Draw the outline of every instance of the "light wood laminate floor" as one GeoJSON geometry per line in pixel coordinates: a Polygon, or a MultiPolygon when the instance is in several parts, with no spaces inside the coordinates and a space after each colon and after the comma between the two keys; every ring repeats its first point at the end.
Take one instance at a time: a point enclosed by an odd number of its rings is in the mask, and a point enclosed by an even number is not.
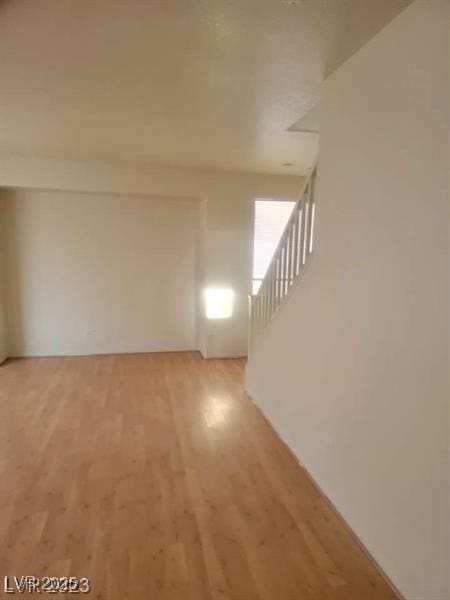
{"type": "Polygon", "coordinates": [[[70,576],[91,578],[92,592],[84,597],[111,600],[381,600],[395,597],[367,557],[242,389],[244,360],[202,360],[197,353],[172,353],[10,360],[0,368],[0,572],[2,589],[4,575],[70,576]]]}

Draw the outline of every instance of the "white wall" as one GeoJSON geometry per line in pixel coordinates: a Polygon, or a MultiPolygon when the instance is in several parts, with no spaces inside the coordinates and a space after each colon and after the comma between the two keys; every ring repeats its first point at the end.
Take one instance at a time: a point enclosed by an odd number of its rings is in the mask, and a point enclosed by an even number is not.
{"type": "Polygon", "coordinates": [[[322,104],[320,153],[319,158],[316,252],[308,269],[249,362],[246,388],[407,600],[442,600],[448,597],[448,418],[447,339],[448,115],[446,44],[447,17],[441,0],[417,0],[327,80],[322,104]]]}
{"type": "Polygon", "coordinates": [[[17,356],[185,350],[196,349],[196,303],[198,204],[195,200],[180,200],[139,197],[17,190],[1,192],[5,268],[6,302],[9,354],[17,356]]]}
{"type": "Polygon", "coordinates": [[[7,357],[7,351],[6,328],[6,323],[4,303],[4,292],[3,269],[3,258],[2,253],[0,247],[0,365],[7,357]]]}
{"type": "Polygon", "coordinates": [[[198,347],[205,357],[222,356],[244,356],[247,351],[247,296],[251,288],[251,252],[253,231],[252,210],[254,199],[260,197],[295,199],[302,184],[302,177],[219,172],[196,169],[153,167],[138,167],[27,158],[16,156],[2,155],[0,159],[0,186],[20,188],[36,188],[94,193],[154,196],[184,199],[198,199],[201,207],[200,256],[199,280],[201,288],[212,285],[232,286],[235,293],[235,308],[233,316],[225,321],[205,321],[200,288],[198,291],[198,318],[197,327],[198,347]]]}
{"type": "Polygon", "coordinates": [[[248,295],[251,289],[252,266],[253,218],[253,198],[250,194],[247,198],[241,196],[231,197],[226,192],[222,195],[219,191],[207,203],[205,246],[206,259],[203,274],[205,286],[231,288],[235,293],[232,319],[221,320],[206,320],[205,332],[208,357],[236,356],[247,356],[248,295]]]}

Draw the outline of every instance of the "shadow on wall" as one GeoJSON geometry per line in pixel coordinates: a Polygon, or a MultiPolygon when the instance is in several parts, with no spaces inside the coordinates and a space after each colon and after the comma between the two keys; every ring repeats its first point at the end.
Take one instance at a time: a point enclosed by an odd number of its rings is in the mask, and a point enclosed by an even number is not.
{"type": "Polygon", "coordinates": [[[19,348],[24,346],[26,336],[26,324],[24,316],[24,300],[26,292],[25,280],[22,265],[22,258],[19,241],[18,218],[19,205],[13,202],[15,193],[13,190],[2,190],[0,198],[1,230],[1,239],[3,243],[2,252],[3,256],[4,312],[6,331],[6,347],[9,355],[17,355],[19,348]]]}
{"type": "Polygon", "coordinates": [[[181,351],[195,349],[195,327],[196,257],[198,206],[196,201],[151,197],[128,197],[28,190],[7,190],[2,195],[6,274],[6,306],[10,355],[17,356],[73,355],[138,352],[181,351]]]}

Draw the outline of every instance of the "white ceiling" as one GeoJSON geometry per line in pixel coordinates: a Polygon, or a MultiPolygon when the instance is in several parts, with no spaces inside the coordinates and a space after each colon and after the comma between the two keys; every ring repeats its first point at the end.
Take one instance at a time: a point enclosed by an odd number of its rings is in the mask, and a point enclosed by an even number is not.
{"type": "Polygon", "coordinates": [[[297,4],[275,0],[0,0],[0,151],[55,158],[202,167],[231,170],[279,173],[305,173],[316,157],[317,135],[286,130],[317,102],[322,80],[406,6],[411,0],[299,0],[297,4]]]}

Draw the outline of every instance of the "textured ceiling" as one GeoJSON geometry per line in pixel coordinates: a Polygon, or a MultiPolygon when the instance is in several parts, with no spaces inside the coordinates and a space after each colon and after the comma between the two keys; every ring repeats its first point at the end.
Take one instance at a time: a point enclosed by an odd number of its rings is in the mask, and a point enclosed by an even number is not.
{"type": "Polygon", "coordinates": [[[323,79],[411,2],[407,0],[299,0],[297,4],[275,0],[3,0],[0,5],[0,151],[54,158],[209,167],[218,169],[280,173],[305,173],[318,151],[316,134],[285,131],[317,102],[323,79]],[[292,168],[283,167],[282,163],[293,163],[292,168]]]}

